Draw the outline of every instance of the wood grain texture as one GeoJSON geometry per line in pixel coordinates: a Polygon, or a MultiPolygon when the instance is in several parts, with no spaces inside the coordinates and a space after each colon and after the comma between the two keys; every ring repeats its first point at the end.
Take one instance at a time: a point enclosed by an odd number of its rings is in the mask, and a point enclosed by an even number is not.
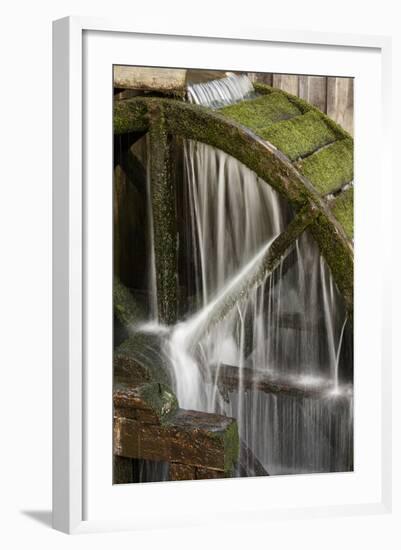
{"type": "Polygon", "coordinates": [[[328,77],[327,88],[327,115],[332,118],[352,135],[353,133],[353,126],[354,88],[354,80],[350,78],[328,77]]]}
{"type": "Polygon", "coordinates": [[[191,466],[216,469],[221,471],[225,471],[225,441],[223,435],[226,421],[235,422],[231,419],[192,411],[181,411],[181,415],[168,425],[155,425],[147,424],[123,417],[115,417],[114,424],[114,455],[132,458],[141,458],[146,460],[174,462],[191,466]],[[215,428],[221,421],[220,432],[211,431],[211,427],[215,428]],[[201,425],[206,421],[206,426],[201,425]]]}
{"type": "Polygon", "coordinates": [[[294,95],[298,95],[299,85],[299,76],[297,75],[277,74],[273,74],[272,85],[275,87],[283,90],[294,95]]]}
{"type": "Polygon", "coordinates": [[[299,97],[307,101],[325,113],[326,111],[327,85],[327,78],[318,76],[299,76],[299,97]]]}
{"type": "Polygon", "coordinates": [[[196,479],[196,470],[193,466],[177,463],[171,463],[169,470],[169,477],[170,481],[192,480],[196,479]]]}
{"type": "Polygon", "coordinates": [[[248,73],[248,76],[252,82],[257,82],[265,84],[272,86],[273,84],[273,74],[271,73],[248,73]]]}
{"type": "Polygon", "coordinates": [[[114,66],[114,87],[122,89],[151,90],[171,92],[170,91],[184,93],[185,88],[187,71],[184,69],[178,69],[143,67],[119,66],[114,66]]]}

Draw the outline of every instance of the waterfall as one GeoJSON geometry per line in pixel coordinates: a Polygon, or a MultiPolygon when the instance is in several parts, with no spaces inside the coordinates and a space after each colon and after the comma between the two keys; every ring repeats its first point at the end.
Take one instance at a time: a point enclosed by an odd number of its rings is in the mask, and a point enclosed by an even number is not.
{"type": "MultiPolygon", "coordinates": [[[[341,376],[341,357],[347,325],[345,307],[327,266],[313,239],[306,231],[296,242],[292,250],[273,273],[267,273],[258,284],[244,292],[247,280],[258,266],[274,238],[284,230],[293,217],[292,209],[270,186],[237,160],[208,145],[191,141],[184,141],[183,180],[177,183],[178,193],[180,259],[179,276],[181,302],[184,306],[180,322],[169,330],[165,348],[171,362],[173,385],[181,407],[225,414],[238,420],[240,438],[270,474],[340,471],[352,470],[352,387],[341,376]],[[266,376],[300,386],[322,389],[321,396],[317,398],[264,393],[256,387],[256,381],[266,376]],[[226,364],[237,370],[237,387],[225,390],[222,375],[226,364]],[[251,372],[254,386],[245,386],[245,377],[251,372]],[[232,305],[223,315],[220,308],[228,299],[232,305]],[[213,315],[216,322],[209,322],[213,315]]],[[[226,78],[188,87],[189,101],[215,108],[251,97],[254,92],[249,77],[230,75],[226,78]]]]}
{"type": "Polygon", "coordinates": [[[187,92],[189,102],[203,105],[214,108],[218,108],[227,105],[255,96],[253,85],[247,75],[236,75],[229,72],[227,77],[214,80],[203,83],[191,84],[188,85],[187,92]]]}

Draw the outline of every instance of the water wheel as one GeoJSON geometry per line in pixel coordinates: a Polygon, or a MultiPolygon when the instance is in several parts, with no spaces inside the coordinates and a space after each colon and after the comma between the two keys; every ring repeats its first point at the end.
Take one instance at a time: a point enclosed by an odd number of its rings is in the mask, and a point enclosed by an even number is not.
{"type": "Polygon", "coordinates": [[[306,228],[313,235],[343,297],[350,317],[353,310],[353,139],[348,133],[316,108],[295,96],[263,84],[255,84],[257,97],[215,110],[206,107],[190,104],[178,99],[146,95],[116,101],[114,111],[114,135],[130,135],[133,139],[148,132],[150,137],[152,204],[155,221],[155,251],[160,318],[167,323],[175,323],[177,290],[173,283],[177,250],[175,222],[173,218],[174,190],[171,176],[170,137],[175,136],[205,143],[221,150],[239,160],[288,200],[296,214],[293,222],[278,239],[277,258],[270,258],[273,264],[290,247],[306,228]]]}

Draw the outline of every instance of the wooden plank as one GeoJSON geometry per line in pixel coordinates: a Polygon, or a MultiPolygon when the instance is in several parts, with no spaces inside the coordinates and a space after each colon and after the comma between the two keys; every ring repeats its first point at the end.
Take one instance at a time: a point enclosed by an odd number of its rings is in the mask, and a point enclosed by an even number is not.
{"type": "Polygon", "coordinates": [[[333,119],[352,135],[353,133],[353,119],[354,97],[354,80],[351,78],[328,77],[327,84],[327,115],[333,119]]]}
{"type": "Polygon", "coordinates": [[[265,84],[271,86],[273,85],[273,75],[274,74],[270,73],[252,72],[254,73],[248,73],[248,76],[253,83],[255,82],[265,84]]]}
{"type": "Polygon", "coordinates": [[[146,90],[170,93],[174,92],[183,95],[185,92],[187,70],[183,69],[157,68],[147,67],[118,66],[114,66],[114,87],[124,89],[146,90]]]}
{"type": "Polygon", "coordinates": [[[327,78],[319,76],[299,76],[299,97],[305,100],[315,106],[323,112],[326,112],[327,86],[327,78]]]}
{"type": "Polygon", "coordinates": [[[273,86],[294,95],[298,95],[299,87],[299,75],[277,74],[273,74],[273,86]]]}

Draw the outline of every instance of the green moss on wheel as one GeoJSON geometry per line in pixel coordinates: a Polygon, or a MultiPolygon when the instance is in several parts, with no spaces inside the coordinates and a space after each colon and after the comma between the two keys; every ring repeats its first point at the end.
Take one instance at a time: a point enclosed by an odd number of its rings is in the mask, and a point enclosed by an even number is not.
{"type": "MultiPolygon", "coordinates": [[[[136,131],[149,125],[152,110],[159,105],[163,108],[167,133],[206,143],[224,151],[244,164],[291,202],[292,206],[298,210],[309,204],[315,204],[321,212],[318,220],[311,227],[311,231],[318,243],[346,300],[348,309],[352,312],[353,272],[353,256],[352,247],[346,238],[345,231],[350,235],[349,226],[342,231],[337,225],[335,218],[323,208],[315,188],[289,161],[285,154],[292,160],[296,160],[316,152],[317,149],[345,138],[352,139],[346,132],[320,112],[308,104],[289,94],[284,94],[286,98],[305,114],[277,122],[265,128],[258,128],[257,134],[273,144],[277,150],[258,139],[241,124],[223,114],[204,107],[166,99],[138,97],[130,100],[122,101],[115,113],[115,127],[121,128],[120,118],[124,119],[125,131],[136,131]]],[[[274,94],[273,90],[269,89],[265,94],[274,94]]]]}
{"type": "Polygon", "coordinates": [[[173,324],[177,318],[177,283],[178,279],[177,270],[177,252],[178,248],[176,220],[175,191],[172,175],[171,154],[171,137],[168,132],[165,115],[163,109],[160,105],[154,104],[150,110],[151,123],[149,133],[150,176],[151,186],[151,198],[154,234],[154,246],[157,292],[158,320],[163,324],[173,324]]]}
{"type": "Polygon", "coordinates": [[[335,279],[337,286],[344,298],[347,310],[350,316],[352,316],[353,308],[353,256],[352,247],[345,237],[341,236],[337,230],[336,238],[333,238],[334,229],[333,224],[326,213],[321,212],[315,221],[310,227],[309,230],[317,243],[335,279]]]}
{"type": "Polygon", "coordinates": [[[134,131],[146,131],[149,125],[148,118],[148,110],[146,105],[142,103],[128,100],[119,100],[114,103],[113,125],[114,133],[116,135],[134,131]]]}
{"type": "Polygon", "coordinates": [[[256,131],[257,129],[279,121],[292,118],[301,114],[300,110],[286,98],[284,94],[280,92],[275,92],[268,95],[262,96],[256,99],[248,100],[220,109],[219,112],[233,120],[256,131]]]}
{"type": "Polygon", "coordinates": [[[351,239],[353,239],[353,228],[354,224],[353,217],[353,211],[354,207],[353,198],[353,187],[351,187],[342,193],[333,201],[332,206],[332,211],[337,220],[341,223],[347,235],[351,239]]]}
{"type": "Polygon", "coordinates": [[[335,141],[336,137],[335,133],[329,128],[317,113],[313,112],[308,113],[277,123],[266,128],[260,128],[257,133],[263,138],[270,142],[286,155],[292,161],[309,154],[313,152],[317,149],[335,141]]]}
{"type": "Polygon", "coordinates": [[[344,139],[338,141],[298,162],[296,166],[302,174],[308,178],[320,194],[324,195],[338,189],[353,180],[353,141],[350,139],[344,139]]]}
{"type": "MultiPolygon", "coordinates": [[[[299,97],[282,90],[279,91],[294,105],[304,114],[308,112],[314,112],[334,133],[338,139],[344,139],[348,138],[352,140],[352,136],[343,128],[332,119],[323,113],[316,107],[299,97]]],[[[277,89],[265,84],[258,83],[254,83],[254,87],[256,92],[263,95],[268,95],[277,90],[277,89]]]]}

